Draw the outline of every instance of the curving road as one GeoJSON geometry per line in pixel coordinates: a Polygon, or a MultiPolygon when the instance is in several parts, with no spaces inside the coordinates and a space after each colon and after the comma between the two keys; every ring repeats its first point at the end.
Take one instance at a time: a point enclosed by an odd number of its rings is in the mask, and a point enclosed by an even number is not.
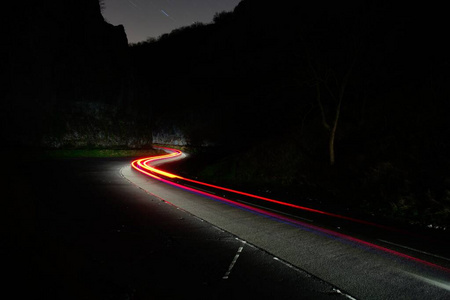
{"type": "Polygon", "coordinates": [[[123,176],[146,192],[221,229],[234,235],[244,242],[273,255],[275,259],[286,265],[305,272],[330,284],[345,297],[361,299],[450,299],[450,260],[447,250],[448,241],[437,241],[429,237],[373,222],[300,206],[200,182],[163,171],[156,166],[174,159],[179,159],[183,154],[178,150],[166,148],[167,154],[162,156],[136,160],[121,170],[123,176]],[[410,246],[410,241],[422,244],[410,246]]]}
{"type": "MultiPolygon", "coordinates": [[[[3,272],[7,275],[4,292],[11,298],[58,299],[181,299],[194,297],[204,299],[242,299],[246,298],[307,299],[449,299],[448,252],[443,251],[430,240],[426,242],[420,237],[408,238],[418,241],[418,245],[404,244],[404,235],[368,224],[355,222],[336,216],[287,206],[233,192],[185,181],[181,178],[162,178],[165,182],[145,175],[131,167],[129,159],[80,159],[32,161],[9,157],[4,168],[6,176],[0,181],[3,201],[6,205],[3,245],[9,250],[3,272]],[[202,188],[200,192],[192,188],[202,188]]],[[[163,164],[165,159],[146,163],[152,166],[163,164]]]]}
{"type": "Polygon", "coordinates": [[[346,297],[332,285],[275,257],[271,254],[204,220],[149,193],[128,180],[143,180],[145,184],[157,184],[163,191],[165,184],[148,180],[130,168],[130,159],[115,159],[69,159],[65,160],[23,161],[19,159],[8,159],[5,169],[7,176],[0,181],[3,203],[12,208],[5,211],[4,237],[2,246],[9,250],[4,257],[3,272],[6,276],[3,291],[11,299],[163,299],[255,299],[342,299],[346,297]]]}

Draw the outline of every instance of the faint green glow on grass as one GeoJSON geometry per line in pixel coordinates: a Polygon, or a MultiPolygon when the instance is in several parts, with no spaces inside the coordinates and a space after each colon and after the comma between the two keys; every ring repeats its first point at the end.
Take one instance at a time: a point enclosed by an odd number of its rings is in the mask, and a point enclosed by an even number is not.
{"type": "Polygon", "coordinates": [[[61,159],[70,158],[105,158],[132,157],[149,156],[161,154],[162,152],[161,150],[151,149],[65,149],[63,150],[48,150],[43,152],[42,156],[46,158],[57,158],[61,159]]]}

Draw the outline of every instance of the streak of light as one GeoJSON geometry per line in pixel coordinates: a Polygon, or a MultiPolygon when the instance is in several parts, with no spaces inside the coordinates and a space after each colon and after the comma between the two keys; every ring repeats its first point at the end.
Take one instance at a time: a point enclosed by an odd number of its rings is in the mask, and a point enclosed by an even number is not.
{"type": "Polygon", "coordinates": [[[179,156],[183,153],[179,150],[163,147],[159,147],[169,152],[169,154],[155,157],[145,158],[132,162],[134,169],[140,168],[144,171],[161,175],[167,178],[176,179],[197,184],[203,186],[221,190],[235,194],[241,195],[255,199],[277,204],[284,206],[306,211],[325,215],[358,223],[398,232],[406,234],[407,232],[371,222],[337,214],[323,211],[276,200],[227,188],[198,181],[183,177],[170,173],[162,171],[150,165],[152,162],[179,156]]]}
{"type": "Polygon", "coordinates": [[[165,11],[161,9],[161,12],[168,17],[170,17],[165,11]]]}
{"type": "Polygon", "coordinates": [[[133,1],[129,0],[128,1],[129,3],[136,8],[138,8],[138,7],[133,1]]]}
{"type": "Polygon", "coordinates": [[[174,22],[176,22],[175,19],[174,19],[166,12],[162,9],[160,10],[161,12],[162,13],[168,18],[174,22]]]}
{"type": "Polygon", "coordinates": [[[437,269],[450,273],[450,269],[443,267],[421,259],[359,239],[337,232],[316,226],[279,214],[270,211],[222,197],[209,192],[180,184],[174,181],[182,181],[191,182],[199,185],[213,188],[257,199],[307,211],[330,216],[332,217],[344,219],[358,223],[374,226],[389,230],[399,231],[399,230],[374,223],[349,217],[327,212],[296,205],[231,189],[226,188],[182,177],[172,173],[160,170],[150,164],[160,161],[172,159],[181,156],[182,151],[165,147],[156,147],[164,150],[169,153],[157,156],[143,158],[132,161],[131,165],[136,170],[148,176],[176,187],[215,199],[249,211],[255,213],[275,219],[304,229],[321,233],[326,235],[331,236],[357,244],[366,246],[367,248],[376,249],[392,255],[398,257],[437,269]]]}

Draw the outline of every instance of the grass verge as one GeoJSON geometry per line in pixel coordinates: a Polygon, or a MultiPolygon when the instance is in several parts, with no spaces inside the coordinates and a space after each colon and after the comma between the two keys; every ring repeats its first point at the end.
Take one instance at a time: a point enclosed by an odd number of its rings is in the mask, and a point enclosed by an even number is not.
{"type": "Polygon", "coordinates": [[[158,149],[67,149],[63,150],[47,150],[42,153],[42,156],[45,158],[57,159],[78,158],[106,158],[129,157],[133,157],[152,156],[164,153],[164,152],[158,149]]]}

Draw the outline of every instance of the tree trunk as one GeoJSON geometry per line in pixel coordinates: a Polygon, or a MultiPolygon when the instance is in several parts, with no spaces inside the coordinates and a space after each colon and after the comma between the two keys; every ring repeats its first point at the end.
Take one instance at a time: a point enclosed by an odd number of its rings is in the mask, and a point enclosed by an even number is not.
{"type": "Polygon", "coordinates": [[[341,106],[342,101],[342,97],[340,97],[339,100],[338,106],[337,106],[335,118],[332,129],[331,128],[330,134],[329,147],[330,165],[332,165],[332,167],[335,163],[335,149],[334,145],[337,127],[338,121],[339,121],[341,106]]]}

